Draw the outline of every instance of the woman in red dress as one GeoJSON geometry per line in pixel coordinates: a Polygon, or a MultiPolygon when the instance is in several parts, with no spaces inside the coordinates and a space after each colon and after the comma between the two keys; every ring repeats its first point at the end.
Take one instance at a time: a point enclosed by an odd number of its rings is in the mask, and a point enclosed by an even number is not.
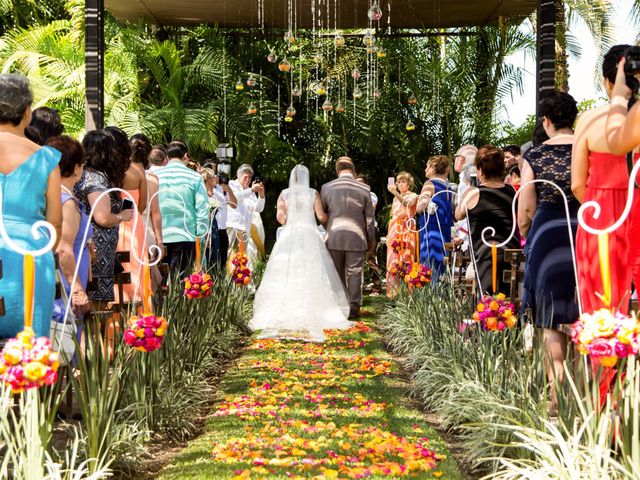
{"type": "MultiPolygon", "coordinates": [[[[619,219],[626,205],[628,182],[628,173],[626,155],[612,153],[606,138],[606,123],[609,106],[606,105],[581,114],[576,126],[571,169],[571,187],[575,196],[580,202],[595,201],[602,207],[599,219],[592,219],[593,210],[586,210],[585,221],[591,228],[601,229],[609,227],[619,219]]],[[[609,234],[609,254],[611,278],[611,293],[610,306],[604,303],[601,297],[604,293],[601,276],[598,251],[598,238],[579,226],[576,241],[576,254],[578,266],[580,296],[583,312],[591,312],[604,307],[612,307],[626,313],[628,308],[632,276],[630,246],[630,222],[628,218],[618,229],[609,234]]],[[[619,45],[611,48],[605,56],[603,63],[604,86],[609,97],[615,81],[617,63],[629,46],[619,45]]]]}

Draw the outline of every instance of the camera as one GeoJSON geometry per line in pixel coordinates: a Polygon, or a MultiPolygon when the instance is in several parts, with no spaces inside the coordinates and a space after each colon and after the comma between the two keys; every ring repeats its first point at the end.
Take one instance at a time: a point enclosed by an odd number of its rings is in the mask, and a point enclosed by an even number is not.
{"type": "Polygon", "coordinates": [[[220,183],[221,184],[228,184],[230,179],[230,175],[231,167],[230,163],[223,161],[218,164],[217,171],[219,177],[220,183]]]}
{"type": "MultiPolygon", "coordinates": [[[[625,56],[625,61],[624,70],[627,77],[636,75],[640,74],[640,47],[636,46],[633,46],[626,51],[625,56]]],[[[637,88],[637,80],[636,82],[636,90],[637,88]]],[[[631,88],[631,84],[627,86],[631,88]]],[[[627,83],[628,85],[628,78],[627,83]]]]}
{"type": "Polygon", "coordinates": [[[477,175],[475,172],[470,174],[470,185],[474,187],[477,187],[478,185],[478,180],[477,175]]]}
{"type": "Polygon", "coordinates": [[[263,183],[263,181],[262,177],[258,176],[257,175],[254,179],[254,183],[259,184],[259,183],[263,183]]]}

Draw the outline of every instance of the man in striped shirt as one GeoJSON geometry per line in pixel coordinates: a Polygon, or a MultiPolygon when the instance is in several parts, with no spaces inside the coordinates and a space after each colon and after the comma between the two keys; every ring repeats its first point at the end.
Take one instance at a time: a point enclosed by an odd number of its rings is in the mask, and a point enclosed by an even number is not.
{"type": "Polygon", "coordinates": [[[203,236],[207,231],[209,220],[208,216],[209,212],[208,198],[205,186],[200,175],[187,167],[189,159],[187,146],[182,141],[172,141],[167,148],[167,154],[169,161],[166,166],[154,169],[154,173],[159,177],[159,200],[162,219],[163,238],[167,253],[165,260],[173,273],[179,272],[180,279],[194,262],[196,236],[203,236]]]}

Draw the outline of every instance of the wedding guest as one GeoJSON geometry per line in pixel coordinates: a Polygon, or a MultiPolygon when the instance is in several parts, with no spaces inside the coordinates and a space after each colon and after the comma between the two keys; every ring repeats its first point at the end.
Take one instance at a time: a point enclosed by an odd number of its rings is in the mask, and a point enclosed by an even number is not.
{"type": "MultiPolygon", "coordinates": [[[[458,149],[454,157],[454,168],[455,172],[459,173],[459,182],[457,192],[458,205],[465,191],[472,186],[477,186],[477,174],[475,164],[475,159],[478,149],[473,145],[464,145],[458,149]]],[[[468,250],[468,236],[469,228],[468,221],[465,219],[455,223],[457,234],[456,243],[460,244],[463,251],[468,250]]],[[[470,268],[468,272],[473,270],[470,268]]]]}
{"type": "Polygon", "coordinates": [[[415,218],[418,195],[411,191],[414,186],[414,179],[408,172],[400,172],[397,176],[394,184],[388,186],[388,191],[394,195],[391,211],[391,218],[388,225],[387,242],[387,273],[386,278],[387,296],[391,298],[396,296],[400,280],[391,273],[392,267],[399,262],[415,262],[417,258],[417,246],[415,218]]]}
{"type": "Polygon", "coordinates": [[[166,146],[157,144],[159,145],[153,145],[151,150],[149,154],[149,165],[150,163],[149,171],[154,173],[157,168],[160,168],[166,165],[168,161],[166,146]]]}
{"type": "Polygon", "coordinates": [[[504,257],[503,248],[512,248],[517,249],[519,245],[518,236],[514,236],[506,246],[498,250],[496,291],[493,292],[492,269],[492,249],[482,241],[482,233],[488,226],[496,230],[493,236],[486,234],[485,238],[487,242],[503,243],[509,236],[513,227],[512,204],[515,192],[512,186],[504,184],[504,154],[501,149],[491,145],[486,145],[478,150],[475,161],[479,185],[466,190],[455,211],[455,216],[458,221],[468,217],[477,278],[479,283],[479,289],[484,293],[507,293],[508,284],[503,281],[503,272],[507,267],[504,257]]]}
{"type": "Polygon", "coordinates": [[[520,190],[521,182],[521,171],[518,165],[513,165],[508,168],[507,176],[505,182],[505,183],[513,186],[516,191],[520,190]]]}
{"type": "Polygon", "coordinates": [[[47,107],[40,107],[33,110],[32,117],[29,127],[35,132],[39,141],[39,144],[44,145],[50,138],[58,136],[62,134],[64,130],[61,117],[57,110],[47,107]]]}
{"type": "Polygon", "coordinates": [[[522,153],[520,147],[516,145],[506,145],[503,149],[505,156],[505,169],[507,170],[514,165],[518,166],[521,162],[522,153]]]}
{"type": "Polygon", "coordinates": [[[80,316],[90,310],[91,306],[86,290],[90,267],[90,254],[89,247],[92,237],[93,229],[83,206],[73,193],[74,187],[81,177],[84,169],[84,152],[80,143],[69,136],[59,136],[48,139],[46,144],[61,152],[61,159],[59,164],[61,175],[61,196],[63,219],[60,241],[56,249],[62,274],[62,282],[67,294],[71,299],[71,305],[76,315],[80,316]],[[78,273],[72,288],[70,286],[73,280],[76,264],[79,264],[78,273]]]}
{"type": "MultiPolygon", "coordinates": [[[[367,251],[367,261],[371,274],[373,284],[371,294],[373,296],[379,296],[382,292],[382,272],[379,266],[375,249],[374,251],[367,251]]],[[[368,186],[369,186],[369,182],[367,176],[363,174],[356,174],[356,181],[368,186]]],[[[377,221],[374,216],[374,221],[376,244],[377,246],[380,239],[380,232],[377,221]]],[[[370,191],[370,195],[372,202],[374,213],[378,203],[378,196],[372,191],[370,191]]]]}
{"type": "Polygon", "coordinates": [[[220,244],[219,255],[215,260],[221,269],[225,268],[227,262],[229,247],[229,238],[227,232],[227,221],[229,209],[237,209],[238,201],[233,191],[226,181],[217,174],[217,164],[212,162],[215,169],[215,174],[217,179],[213,189],[215,201],[215,217],[218,230],[218,235],[220,244]]]}
{"type": "Polygon", "coordinates": [[[96,130],[87,133],[83,139],[82,144],[85,156],[85,167],[80,180],[75,186],[74,193],[88,214],[94,208],[92,223],[96,257],[92,267],[92,279],[96,289],[89,292],[89,296],[96,310],[104,310],[114,299],[114,277],[119,227],[122,222],[129,221],[134,213],[132,209],[123,209],[120,195],[113,191],[99,199],[103,193],[114,187],[121,188],[131,160],[126,156],[119,154],[113,135],[103,130],[96,130]]]}
{"type": "MultiPolygon", "coordinates": [[[[586,212],[585,221],[590,227],[601,229],[610,226],[622,215],[626,202],[629,176],[626,155],[612,153],[606,137],[606,123],[609,106],[605,105],[580,114],[576,127],[571,169],[571,188],[576,198],[582,203],[595,200],[602,208],[598,219],[592,218],[593,209],[586,212]]],[[[627,313],[628,307],[632,272],[638,273],[637,256],[632,260],[629,253],[635,249],[635,241],[630,243],[630,221],[628,218],[619,228],[609,234],[609,256],[611,283],[611,298],[604,303],[600,296],[604,293],[600,268],[598,261],[598,238],[579,226],[576,239],[576,254],[578,266],[580,295],[584,312],[592,312],[607,305],[627,313]]],[[[605,56],[602,64],[605,92],[610,98],[616,75],[618,62],[630,45],[615,45],[605,56]]]]}
{"type": "Polygon", "coordinates": [[[432,270],[433,279],[436,279],[444,273],[445,243],[451,242],[451,229],[453,222],[454,195],[448,184],[448,179],[450,167],[450,162],[448,156],[441,155],[431,157],[427,162],[425,173],[427,179],[422,188],[416,211],[418,215],[418,229],[420,233],[420,260],[422,264],[429,265],[432,270]]]}
{"type": "MultiPolygon", "coordinates": [[[[562,325],[574,323],[580,314],[576,300],[576,288],[571,243],[568,231],[567,216],[563,197],[556,187],[543,183],[525,186],[519,196],[518,211],[518,223],[521,234],[527,237],[525,275],[521,311],[523,315],[530,313],[536,326],[543,329],[543,337],[546,351],[547,377],[550,383],[551,401],[549,407],[550,412],[557,412],[556,382],[563,382],[564,365],[569,337],[558,328],[562,325]]],[[[560,188],[568,200],[571,229],[575,237],[579,204],[571,192],[571,158],[574,139],[572,128],[578,112],[577,103],[570,94],[555,91],[545,96],[540,103],[540,113],[543,117],[543,125],[550,139],[528,150],[524,158],[522,179],[524,183],[536,180],[544,180],[552,182],[560,188]]]]}
{"type": "MultiPolygon", "coordinates": [[[[6,232],[20,247],[30,250],[40,249],[48,243],[49,237],[45,235],[35,238],[31,230],[33,223],[46,220],[52,225],[59,240],[62,221],[60,170],[58,164],[61,153],[50,147],[41,147],[25,137],[25,129],[30,122],[33,97],[28,81],[24,76],[16,74],[0,74],[0,180],[0,190],[2,194],[2,218],[6,232]]],[[[5,301],[5,313],[0,322],[0,338],[14,337],[24,327],[24,300],[23,255],[13,250],[0,235],[0,258],[3,264],[4,277],[0,279],[0,290],[5,301]]],[[[55,281],[53,252],[35,257],[35,290],[33,310],[33,328],[37,336],[48,336],[54,300],[55,281]]]]}
{"type": "Polygon", "coordinates": [[[253,212],[261,213],[264,209],[265,203],[265,189],[262,183],[255,182],[251,184],[254,172],[252,167],[247,164],[243,164],[238,168],[237,175],[237,179],[228,182],[237,200],[237,208],[228,211],[227,224],[227,230],[229,235],[230,251],[234,251],[238,249],[241,244],[244,245],[248,242],[251,234],[251,225],[253,218],[253,212]]]}
{"type": "MultiPolygon", "coordinates": [[[[154,150],[148,138],[142,134],[135,134],[130,138],[129,142],[132,152],[131,157],[133,163],[140,165],[144,168],[147,187],[147,201],[146,208],[142,214],[142,218],[145,232],[145,242],[144,251],[148,261],[155,261],[158,255],[163,255],[164,247],[162,233],[162,219],[159,201],[159,181],[157,176],[150,171],[151,165],[151,160],[154,150]]],[[[162,280],[158,265],[150,266],[151,286],[151,291],[155,293],[162,280]]],[[[158,152],[165,156],[159,162],[163,164],[166,157],[163,149],[158,152]]]]}
{"type": "Polygon", "coordinates": [[[192,267],[195,256],[195,244],[196,238],[206,234],[208,227],[208,199],[205,187],[200,175],[187,167],[189,160],[187,145],[180,141],[172,141],[167,148],[168,164],[153,171],[159,178],[160,204],[164,245],[167,252],[165,260],[169,265],[172,272],[182,278],[186,271],[192,267]]]}
{"type": "MultiPolygon", "coordinates": [[[[608,146],[612,153],[627,156],[627,170],[631,173],[631,162],[628,154],[633,151],[637,152],[640,140],[638,125],[640,125],[640,107],[635,100],[632,90],[627,85],[627,77],[624,70],[625,62],[624,55],[618,65],[614,86],[612,90],[611,99],[606,128],[608,146]]],[[[640,190],[637,188],[640,182],[636,176],[636,186],[633,205],[630,214],[629,238],[630,246],[629,250],[633,281],[636,292],[640,291],[640,190]]],[[[629,78],[629,82],[633,85],[634,80],[629,78]]]]}

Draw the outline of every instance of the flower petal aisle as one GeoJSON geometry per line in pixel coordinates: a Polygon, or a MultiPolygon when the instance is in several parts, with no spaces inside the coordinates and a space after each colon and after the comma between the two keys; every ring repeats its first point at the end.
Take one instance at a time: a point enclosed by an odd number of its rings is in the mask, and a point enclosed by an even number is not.
{"type": "Polygon", "coordinates": [[[256,339],[246,350],[234,369],[223,379],[224,397],[216,405],[205,435],[180,454],[163,472],[162,479],[200,478],[259,479],[279,478],[348,479],[401,477],[414,478],[462,478],[454,461],[444,455],[446,448],[435,431],[426,425],[420,413],[408,404],[397,365],[383,349],[370,320],[356,323],[349,331],[328,331],[328,341],[322,344],[256,339]]]}

